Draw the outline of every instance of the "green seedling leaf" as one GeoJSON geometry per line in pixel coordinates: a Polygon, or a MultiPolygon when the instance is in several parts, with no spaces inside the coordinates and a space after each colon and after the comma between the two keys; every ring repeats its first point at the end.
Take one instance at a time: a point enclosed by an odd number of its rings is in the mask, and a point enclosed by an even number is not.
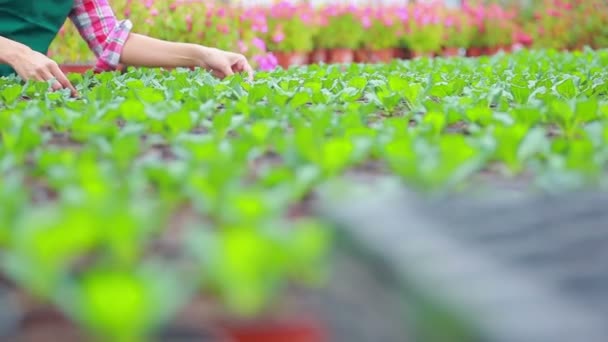
{"type": "Polygon", "coordinates": [[[578,92],[575,84],[572,78],[568,78],[558,83],[555,87],[556,91],[558,94],[566,99],[571,99],[575,98],[578,94],[578,92]]]}
{"type": "Polygon", "coordinates": [[[1,90],[2,100],[7,104],[12,104],[21,96],[22,92],[23,89],[21,85],[16,84],[14,85],[8,86],[1,90]]]}

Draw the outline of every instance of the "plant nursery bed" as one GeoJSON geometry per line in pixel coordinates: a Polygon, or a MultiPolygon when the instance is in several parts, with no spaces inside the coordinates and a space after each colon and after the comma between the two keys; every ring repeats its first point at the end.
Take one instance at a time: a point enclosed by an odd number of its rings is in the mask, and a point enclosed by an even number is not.
{"type": "MultiPolygon", "coordinates": [[[[53,328],[71,326],[78,335],[113,341],[144,340],[162,333],[184,336],[220,335],[228,341],[324,341],[323,321],[310,311],[294,309],[294,318],[283,324],[266,317],[282,317],[275,308],[288,306],[293,286],[320,290],[330,270],[333,226],[315,213],[319,186],[341,180],[370,183],[388,177],[424,195],[439,196],[495,187],[511,187],[517,191],[540,192],[603,186],[608,156],[608,51],[575,52],[524,51],[476,59],[462,57],[397,61],[385,64],[312,65],[258,73],[252,83],[237,75],[221,81],[202,70],[126,69],[123,73],[69,73],[81,96],[72,99],[67,91],[49,92],[46,83],[19,84],[16,78],[0,78],[0,273],[20,293],[45,303],[53,328]],[[218,307],[229,319],[194,318],[194,312],[218,307]]],[[[33,319],[24,327],[17,326],[9,334],[50,334],[46,320],[33,319]]]]}

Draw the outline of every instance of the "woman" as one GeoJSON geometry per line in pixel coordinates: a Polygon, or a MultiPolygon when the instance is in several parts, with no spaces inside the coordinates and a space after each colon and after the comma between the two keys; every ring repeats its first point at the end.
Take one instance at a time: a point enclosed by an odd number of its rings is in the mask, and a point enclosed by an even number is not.
{"type": "Polygon", "coordinates": [[[68,17],[72,21],[97,58],[96,71],[114,70],[118,65],[148,67],[200,67],[208,69],[217,77],[223,78],[237,72],[246,72],[253,79],[253,71],[246,58],[242,55],[199,45],[164,41],[131,32],[132,24],[129,20],[118,21],[107,0],[0,0],[0,77],[16,73],[24,80],[53,81],[54,90],[69,88],[75,97],[78,93],[55,62],[45,55],[51,43],[68,17]]]}

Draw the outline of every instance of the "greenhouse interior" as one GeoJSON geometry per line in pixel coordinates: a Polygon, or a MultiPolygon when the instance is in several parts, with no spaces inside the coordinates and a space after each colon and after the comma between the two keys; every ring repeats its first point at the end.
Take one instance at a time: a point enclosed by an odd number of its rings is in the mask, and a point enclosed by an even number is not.
{"type": "Polygon", "coordinates": [[[608,341],[608,150],[608,0],[303,1],[135,0],[0,0],[0,341],[201,342],[604,342],[608,341]]]}

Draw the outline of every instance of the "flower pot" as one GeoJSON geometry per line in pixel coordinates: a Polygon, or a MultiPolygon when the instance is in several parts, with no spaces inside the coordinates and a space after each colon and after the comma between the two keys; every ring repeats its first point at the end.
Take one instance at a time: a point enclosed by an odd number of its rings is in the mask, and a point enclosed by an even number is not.
{"type": "Polygon", "coordinates": [[[83,74],[90,70],[94,70],[94,64],[80,64],[76,63],[72,64],[71,63],[68,63],[64,64],[60,64],[59,66],[61,70],[64,74],[73,73],[83,74]]]}
{"type": "Polygon", "coordinates": [[[223,322],[220,326],[229,339],[235,342],[324,342],[329,340],[325,329],[316,320],[301,318],[303,319],[283,319],[275,321],[267,320],[269,321],[227,322],[223,322]]]}
{"type": "Polygon", "coordinates": [[[579,51],[584,51],[585,45],[586,44],[581,43],[579,44],[577,44],[569,48],[568,50],[572,52],[579,51]]]}
{"type": "Polygon", "coordinates": [[[412,51],[411,52],[411,57],[412,59],[423,58],[430,58],[434,57],[434,53],[432,52],[431,52],[412,51]]]}
{"type": "Polygon", "coordinates": [[[483,49],[479,47],[470,47],[467,49],[466,56],[469,57],[478,57],[482,55],[483,53],[483,49]]]}
{"type": "Polygon", "coordinates": [[[354,59],[354,55],[353,51],[349,49],[338,48],[336,49],[331,49],[328,54],[328,59],[329,63],[338,64],[348,64],[353,63],[354,59]]]}
{"type": "Polygon", "coordinates": [[[482,54],[489,56],[493,56],[500,52],[500,47],[498,46],[494,46],[492,47],[487,47],[483,48],[483,52],[482,54]]]}
{"type": "Polygon", "coordinates": [[[308,64],[308,54],[300,52],[273,52],[273,53],[277,59],[278,63],[282,68],[286,69],[292,66],[299,66],[303,65],[308,64]]]}
{"type": "Polygon", "coordinates": [[[460,48],[456,47],[445,47],[444,49],[443,47],[442,55],[445,57],[455,57],[460,56],[460,48]]]}
{"type": "Polygon", "coordinates": [[[355,50],[354,53],[354,61],[357,63],[368,63],[370,60],[370,51],[366,49],[362,48],[361,49],[355,50]]]}
{"type": "Polygon", "coordinates": [[[394,48],[393,51],[393,58],[400,59],[408,59],[409,57],[409,51],[405,48],[394,48]]]}
{"type": "MultiPolygon", "coordinates": [[[[215,296],[198,296],[192,299],[175,317],[175,323],[180,330],[173,329],[172,337],[194,335],[198,332],[215,337],[212,341],[223,342],[322,342],[329,341],[330,331],[326,321],[318,317],[318,312],[310,307],[306,298],[302,297],[298,294],[286,294],[277,302],[252,316],[246,316],[236,315],[225,307],[215,296]]],[[[204,341],[199,339],[194,338],[182,340],[193,341],[204,341]]],[[[167,341],[180,340],[176,338],[167,341]]]]}
{"type": "Polygon", "coordinates": [[[154,336],[156,341],[180,341],[223,342],[235,342],[231,337],[226,334],[226,332],[216,327],[207,326],[206,324],[202,323],[197,326],[189,325],[173,324],[163,329],[154,336]]]}
{"type": "MultiPolygon", "coordinates": [[[[70,73],[74,73],[83,74],[90,70],[95,70],[95,63],[65,63],[59,65],[59,66],[63,73],[67,74],[70,73]]],[[[119,65],[116,69],[116,71],[125,72],[127,68],[123,65],[119,65]]]]}
{"type": "Polygon", "coordinates": [[[328,54],[327,50],[323,49],[316,49],[311,52],[309,58],[310,62],[316,64],[326,63],[328,59],[328,54]]]}
{"type": "Polygon", "coordinates": [[[394,51],[391,47],[387,49],[373,50],[370,51],[370,62],[375,63],[388,63],[392,60],[394,55],[394,51]]]}

